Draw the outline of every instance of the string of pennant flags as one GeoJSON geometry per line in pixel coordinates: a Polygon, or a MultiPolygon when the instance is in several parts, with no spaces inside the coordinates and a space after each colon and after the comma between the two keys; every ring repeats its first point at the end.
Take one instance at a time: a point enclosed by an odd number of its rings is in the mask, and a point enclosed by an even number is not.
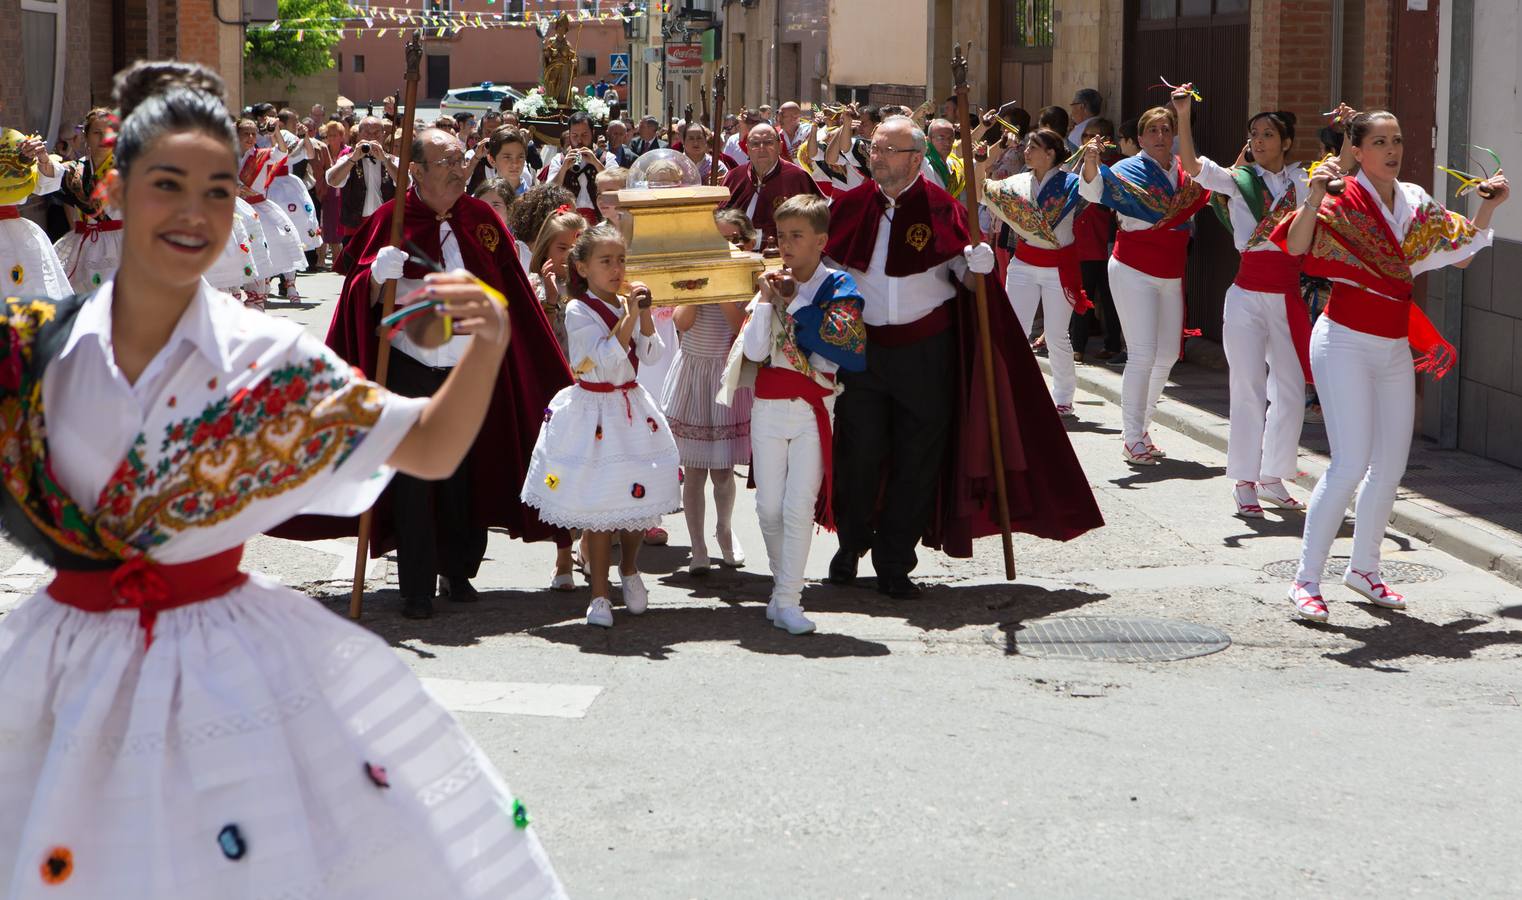
{"type": "Polygon", "coordinates": [[[401,7],[369,7],[356,10],[356,15],[344,17],[310,17],[275,21],[260,27],[268,31],[295,31],[295,41],[301,42],[306,32],[335,32],[340,39],[348,35],[375,34],[382,37],[392,30],[400,31],[406,26],[420,27],[433,32],[437,38],[469,29],[524,28],[542,29],[564,14],[574,23],[626,22],[646,15],[645,10],[635,10],[632,14],[619,11],[600,11],[584,10],[546,13],[526,11],[520,15],[462,11],[418,10],[401,7]]]}

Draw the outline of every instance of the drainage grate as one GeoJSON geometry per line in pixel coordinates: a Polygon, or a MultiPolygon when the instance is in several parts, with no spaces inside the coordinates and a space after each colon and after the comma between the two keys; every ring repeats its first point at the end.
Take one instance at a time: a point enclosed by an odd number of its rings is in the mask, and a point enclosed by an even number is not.
{"type": "Polygon", "coordinates": [[[1024,623],[1014,634],[1014,642],[1019,655],[1047,658],[1115,661],[1124,662],[1177,660],[1211,654],[1226,649],[1231,643],[1228,635],[1216,629],[1187,622],[1157,619],[1063,616],[1024,623]]]}
{"type": "MultiPolygon", "coordinates": [[[[1380,573],[1387,582],[1396,585],[1436,581],[1444,576],[1443,570],[1432,566],[1416,563],[1386,560],[1381,562],[1380,573]]],[[[1295,579],[1299,566],[1298,560],[1285,560],[1268,564],[1262,568],[1266,574],[1287,582],[1295,579]]],[[[1322,583],[1338,583],[1348,567],[1349,557],[1333,557],[1328,559],[1322,577],[1322,583]]]]}

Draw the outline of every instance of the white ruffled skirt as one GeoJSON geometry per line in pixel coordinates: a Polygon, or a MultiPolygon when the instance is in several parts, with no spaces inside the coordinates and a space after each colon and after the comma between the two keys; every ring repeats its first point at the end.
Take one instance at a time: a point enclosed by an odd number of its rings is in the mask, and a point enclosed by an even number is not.
{"type": "Polygon", "coordinates": [[[541,519],[550,525],[599,531],[644,530],[658,525],[662,517],[680,508],[678,449],[662,412],[643,388],[637,386],[627,392],[595,393],[574,385],[562,389],[552,400],[535,446],[521,496],[522,502],[538,510],[541,519]]]}
{"type": "Polygon", "coordinates": [[[291,273],[305,268],[305,250],[294,225],[282,206],[268,197],[264,201],[253,205],[263,229],[271,261],[270,277],[291,273]]]}
{"type": "Polygon", "coordinates": [[[515,800],[500,776],[451,715],[436,703],[386,643],[305,597],[254,574],[248,582],[223,597],[160,614],[147,655],[136,612],[85,613],[38,593],[0,621],[0,883],[7,898],[323,898],[327,900],[556,897],[564,893],[533,831],[515,819],[515,800]]]}
{"type": "MultiPolygon", "coordinates": [[[[255,263],[254,250],[254,239],[249,230],[249,224],[256,224],[251,207],[240,199],[237,203],[232,231],[221,255],[203,277],[212,287],[225,291],[232,291],[247,283],[258,279],[258,270],[255,263]]],[[[263,245],[262,228],[257,241],[263,245]]]]}
{"type": "Polygon", "coordinates": [[[114,275],[120,264],[123,231],[117,230],[82,233],[71,231],[58,240],[54,246],[58,258],[76,293],[92,291],[114,275]]]}
{"type": "Polygon", "coordinates": [[[293,175],[285,175],[276,178],[269,186],[268,195],[270,201],[278,204],[291,221],[304,252],[317,249],[322,243],[319,220],[309,193],[300,179],[293,175]]]}
{"type": "Polygon", "coordinates": [[[46,232],[30,219],[22,218],[0,221],[0,276],[7,296],[64,298],[75,292],[46,232]]]}

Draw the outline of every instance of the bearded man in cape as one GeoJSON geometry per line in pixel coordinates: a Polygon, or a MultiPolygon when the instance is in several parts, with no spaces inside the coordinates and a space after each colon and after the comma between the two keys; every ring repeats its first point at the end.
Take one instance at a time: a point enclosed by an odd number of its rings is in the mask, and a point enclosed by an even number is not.
{"type": "MultiPolygon", "coordinates": [[[[982,354],[969,286],[993,269],[994,255],[986,243],[970,247],[964,207],[921,173],[928,143],[924,134],[907,116],[886,119],[872,135],[869,155],[872,179],[834,198],[826,257],[853,277],[863,297],[867,339],[865,371],[839,373],[844,390],[835,409],[834,512],[841,547],[830,565],[829,582],[854,586],[860,557],[871,551],[879,592],[897,600],[917,597],[920,588],[908,577],[918,563],[914,545],[921,542],[955,557],[971,557],[973,539],[999,533],[982,354]]],[[[1065,541],[1104,523],[1020,327],[997,279],[986,279],[996,399],[1012,530],[1065,541]]]]}
{"type": "MultiPolygon", "coordinates": [[[[420,286],[430,269],[420,258],[449,270],[466,269],[507,297],[513,340],[502,364],[485,422],[466,461],[449,479],[431,483],[398,475],[376,506],[369,552],[373,558],[396,548],[404,615],[415,619],[431,616],[436,587],[456,602],[478,599],[469,579],[475,576],[485,551],[487,527],[504,527],[513,537],[528,541],[565,538],[519,502],[520,490],[547,402],[573,379],[556,339],[516,257],[514,239],[488,204],[463,194],[469,172],[462,144],[452,134],[428,128],[414,136],[410,189],[405,198],[403,249],[388,246],[394,200],[382,204],[347,243],[338,264],[346,279],[326,344],[372,378],[377,368],[381,288],[387,280],[396,280],[399,300],[420,286]]],[[[402,332],[392,337],[387,388],[406,396],[429,396],[440,387],[471,337],[458,334],[437,348],[422,348],[402,332]]],[[[306,516],[286,524],[275,533],[286,538],[317,539],[357,533],[356,520],[306,516]]]]}

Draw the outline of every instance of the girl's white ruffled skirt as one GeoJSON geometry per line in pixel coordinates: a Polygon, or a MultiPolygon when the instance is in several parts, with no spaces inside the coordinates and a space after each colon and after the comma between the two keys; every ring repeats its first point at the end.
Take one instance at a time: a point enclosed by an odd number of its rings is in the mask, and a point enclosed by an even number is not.
{"type": "Polygon", "coordinates": [[[643,388],[636,386],[626,392],[595,393],[574,385],[562,389],[552,400],[535,446],[521,496],[522,502],[538,510],[541,519],[550,525],[599,531],[644,530],[658,525],[662,517],[680,508],[678,451],[664,416],[643,388]]]}
{"type": "Polygon", "coordinates": [[[269,201],[279,205],[291,222],[303,251],[315,250],[322,242],[318,218],[309,193],[300,179],[293,175],[286,175],[275,178],[268,188],[269,201]]]}
{"type": "Polygon", "coordinates": [[[305,267],[305,251],[295,226],[281,205],[269,197],[253,206],[259,217],[271,262],[271,277],[295,272],[305,267]]]}
{"type": "Polygon", "coordinates": [[[136,612],[85,613],[38,593],[0,621],[0,883],[7,898],[323,898],[327,900],[556,897],[564,893],[534,833],[515,814],[516,799],[479,749],[383,641],[287,588],[257,575],[224,597],[160,614],[147,654],[136,612]]]}
{"type": "Polygon", "coordinates": [[[93,290],[114,274],[120,265],[123,234],[122,230],[79,233],[71,230],[57,241],[54,246],[58,258],[76,293],[85,293],[93,290]]]}

